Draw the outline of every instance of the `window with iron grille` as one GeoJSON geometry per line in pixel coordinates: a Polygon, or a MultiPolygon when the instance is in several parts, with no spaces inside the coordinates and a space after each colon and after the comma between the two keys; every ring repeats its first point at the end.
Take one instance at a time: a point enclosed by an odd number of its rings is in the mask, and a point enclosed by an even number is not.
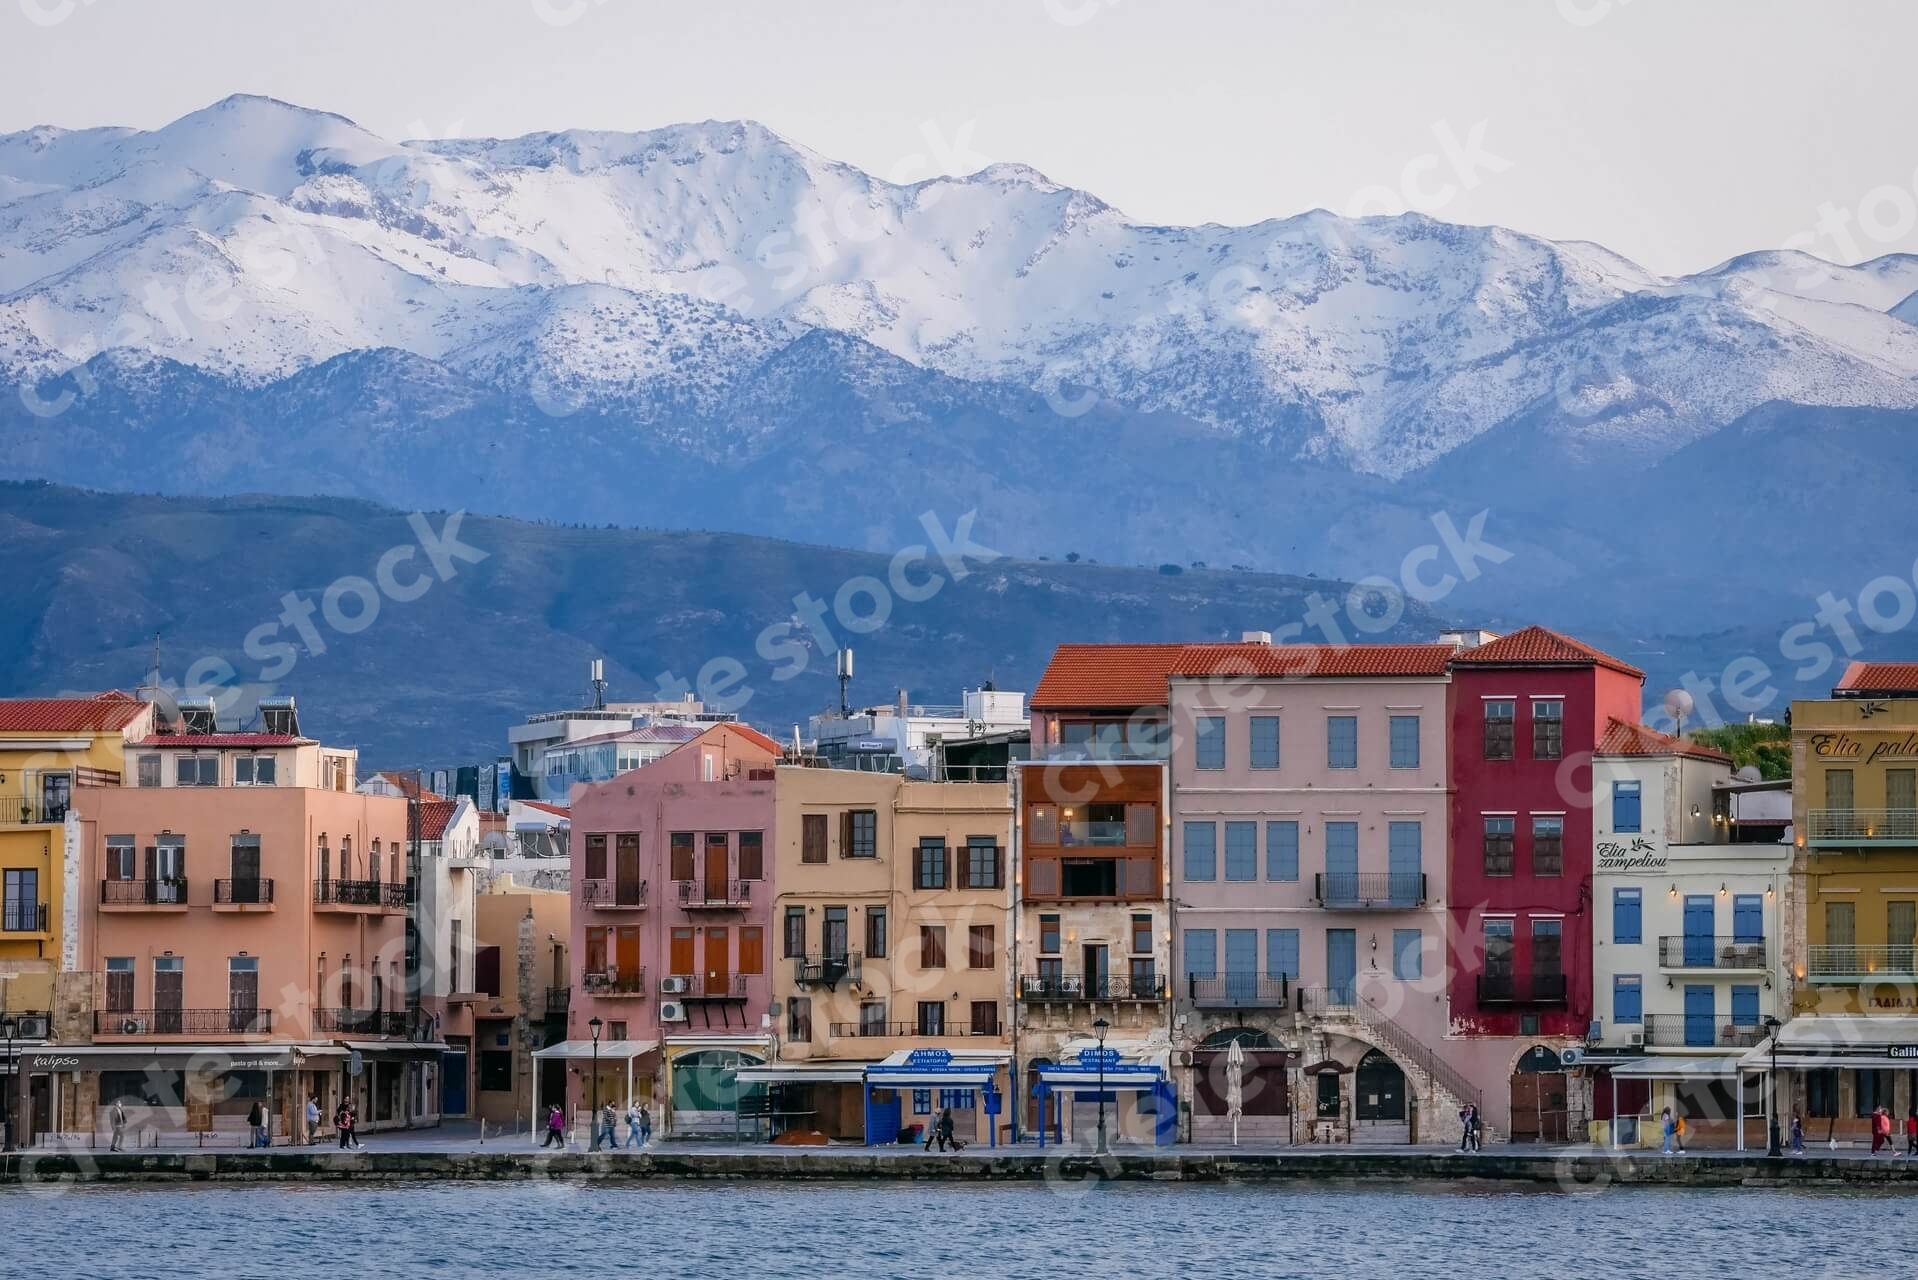
{"type": "Polygon", "coordinates": [[[1513,759],[1515,704],[1510,700],[1489,699],[1484,701],[1483,755],[1486,760],[1506,761],[1513,759]]]}
{"type": "Polygon", "coordinates": [[[1532,703],[1532,751],[1534,760],[1559,760],[1563,753],[1563,701],[1554,699],[1546,700],[1534,699],[1532,703]]]}
{"type": "Polygon", "coordinates": [[[1534,815],[1532,819],[1532,871],[1535,876],[1555,877],[1563,875],[1563,818],[1559,816],[1534,815]]]}
{"type": "Polygon", "coordinates": [[[1514,875],[1515,818],[1509,815],[1485,815],[1484,820],[1484,874],[1488,876],[1507,877],[1514,875]]]}

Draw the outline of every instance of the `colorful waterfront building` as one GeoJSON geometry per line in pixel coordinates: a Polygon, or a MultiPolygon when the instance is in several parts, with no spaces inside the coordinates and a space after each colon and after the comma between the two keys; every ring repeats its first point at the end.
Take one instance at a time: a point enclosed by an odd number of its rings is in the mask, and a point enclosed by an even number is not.
{"type": "Polygon", "coordinates": [[[1449,885],[1451,1058],[1481,1088],[1492,1127],[1516,1141],[1565,1141],[1584,1132],[1590,1089],[1563,1062],[1563,1050],[1585,1045],[1593,1018],[1593,778],[1591,760],[1613,721],[1639,723],[1644,675],[1637,668],[1567,636],[1536,625],[1511,634],[1455,633],[1460,649],[1452,661],[1450,758],[1453,793],[1449,885]]]}
{"type": "Polygon", "coordinates": [[[1663,1142],[1656,1119],[1667,1106],[1687,1120],[1689,1145],[1707,1147],[1763,1146],[1766,1135],[1759,1079],[1740,1067],[1745,1053],[1765,1038],[1767,1020],[1789,1018],[1789,990],[1781,944],[1792,852],[1777,824],[1741,825],[1737,814],[1762,794],[1788,797],[1789,781],[1768,784],[1734,778],[1731,759],[1713,749],[1623,720],[1610,721],[1593,756],[1594,1015],[1582,1062],[1593,1081],[1593,1118],[1614,1124],[1600,1138],[1623,1145],[1656,1146],[1663,1142]]]}
{"type": "Polygon", "coordinates": [[[832,1139],[891,1144],[906,1129],[922,1130],[950,1109],[958,1139],[990,1145],[1010,1135],[1010,873],[1011,799],[1007,781],[921,781],[849,768],[784,766],[777,767],[774,857],[777,1003],[776,1061],[741,1073],[757,1090],[760,1135],[800,1131],[832,1139]],[[880,1072],[869,1089],[868,1066],[902,1066],[880,1072]]]}
{"type": "Polygon", "coordinates": [[[1223,1054],[1235,1039],[1249,1054],[1241,1131],[1267,1141],[1458,1142],[1458,1112],[1477,1092],[1446,1064],[1446,866],[1449,643],[1274,647],[1258,632],[1247,643],[1187,646],[1170,663],[1173,860],[1172,907],[1178,944],[1176,1040],[1191,1061],[1192,1139],[1215,1142],[1231,1132],[1223,1108],[1223,1054]]]}
{"type": "MultiPolygon", "coordinates": [[[[735,1130],[738,1069],[765,1063],[771,1052],[769,939],[773,917],[768,844],[774,829],[774,769],[782,754],[779,744],[750,726],[717,724],[644,767],[571,791],[572,992],[565,1040],[537,1051],[537,1060],[567,1063],[567,1104],[577,1110],[611,1098],[622,1111],[631,1099],[655,1109],[669,1134],[730,1134],[735,1130]]],[[[533,1111],[556,1101],[539,1076],[533,1111]]]]}
{"type": "Polygon", "coordinates": [[[572,980],[569,961],[571,895],[565,891],[522,886],[506,875],[493,879],[472,900],[474,929],[471,980],[454,997],[472,1019],[473,1064],[471,1113],[496,1129],[522,1122],[532,1109],[535,1071],[543,1073],[540,1092],[549,1099],[565,1097],[565,1062],[534,1059],[535,1052],[564,1040],[567,1003],[572,980]]]}
{"type": "MultiPolygon", "coordinates": [[[[1817,1139],[1866,1140],[1870,1114],[1881,1105],[1901,1120],[1918,1101],[1913,1069],[1918,1063],[1918,663],[1851,663],[1827,699],[1791,703],[1795,891],[1787,931],[1795,1015],[1780,1033],[1777,1057],[1784,1111],[1803,1114],[1808,1135],[1817,1139]]],[[[1755,1049],[1746,1062],[1754,1069],[1770,1068],[1769,1044],[1755,1049]]]]}
{"type": "Polygon", "coordinates": [[[264,731],[221,732],[206,724],[165,718],[126,750],[135,768],[116,785],[81,785],[68,815],[65,875],[80,911],[76,965],[92,976],[76,1013],[85,1041],[60,1047],[74,1067],[56,1102],[62,1131],[103,1134],[106,1108],[121,1099],[134,1111],[142,1140],[239,1141],[253,1102],[265,1104],[276,1140],[304,1137],[303,1100],[317,1094],[328,1123],[339,1100],[352,1100],[363,1131],[437,1123],[441,1040],[408,1004],[406,971],[408,807],[404,800],[354,793],[355,753],[303,736],[290,698],[269,709],[264,731]]]}
{"type": "MultiPolygon", "coordinates": [[[[145,737],[152,726],[152,707],[131,694],[110,692],[91,697],[0,700],[0,878],[4,883],[4,909],[0,913],[0,1019],[11,1019],[14,1048],[20,1056],[50,1039],[70,1038],[75,1028],[58,1025],[62,985],[85,984],[77,969],[78,915],[84,905],[64,875],[65,827],[77,785],[118,784],[123,773],[126,742],[145,737]]],[[[18,1092],[3,1114],[15,1124],[15,1139],[24,1142],[54,1127],[54,1072],[5,1066],[18,1092]]]]}

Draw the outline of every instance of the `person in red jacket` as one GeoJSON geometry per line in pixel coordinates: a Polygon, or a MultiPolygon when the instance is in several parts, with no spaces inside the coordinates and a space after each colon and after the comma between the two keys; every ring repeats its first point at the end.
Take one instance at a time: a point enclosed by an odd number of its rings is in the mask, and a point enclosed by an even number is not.
{"type": "Polygon", "coordinates": [[[1918,1156],[1918,1104],[1914,1104],[1910,1109],[1905,1124],[1905,1133],[1907,1141],[1906,1156],[1918,1156]]]}

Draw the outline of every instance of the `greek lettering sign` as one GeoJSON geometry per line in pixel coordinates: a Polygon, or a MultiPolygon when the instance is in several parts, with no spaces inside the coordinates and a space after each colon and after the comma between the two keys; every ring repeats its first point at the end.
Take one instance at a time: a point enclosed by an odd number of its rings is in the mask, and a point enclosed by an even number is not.
{"type": "Polygon", "coordinates": [[[952,1056],[949,1050],[933,1048],[922,1048],[909,1051],[907,1062],[910,1066],[920,1068],[943,1068],[950,1065],[952,1056]]]}
{"type": "Polygon", "coordinates": [[[1596,842],[1596,871],[1603,873],[1623,873],[1644,870],[1665,870],[1669,858],[1664,847],[1642,838],[1632,838],[1628,845],[1621,840],[1596,842]]]}

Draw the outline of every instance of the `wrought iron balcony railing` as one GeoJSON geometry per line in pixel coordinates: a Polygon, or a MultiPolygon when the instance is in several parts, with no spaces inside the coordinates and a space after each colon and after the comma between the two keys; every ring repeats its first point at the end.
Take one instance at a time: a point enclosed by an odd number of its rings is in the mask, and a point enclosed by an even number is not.
{"type": "Polygon", "coordinates": [[[187,906],[189,881],[183,877],[164,878],[102,881],[100,901],[104,905],[131,906],[187,906]]]}
{"type": "Polygon", "coordinates": [[[794,983],[799,986],[821,986],[832,988],[841,982],[859,983],[862,979],[862,957],[859,951],[851,951],[844,954],[834,954],[794,957],[794,983]]]}
{"type": "Polygon", "coordinates": [[[1806,841],[1814,845],[1918,844],[1918,809],[1907,808],[1875,809],[1823,809],[1807,810],[1806,841]]]}
{"type": "Polygon", "coordinates": [[[675,881],[675,895],[680,906],[687,910],[719,910],[740,909],[750,905],[752,881],[733,879],[721,885],[698,880],[675,881]]]}
{"type": "Polygon", "coordinates": [[[271,905],[274,900],[274,881],[269,878],[223,879],[214,881],[214,905],[271,905]]]}
{"type": "Polygon", "coordinates": [[[1401,910],[1421,907],[1426,900],[1427,878],[1422,872],[1361,872],[1357,873],[1319,873],[1315,875],[1315,898],[1323,908],[1348,910],[1401,910]]]}
{"type": "Polygon", "coordinates": [[[643,966],[632,972],[603,971],[582,974],[581,986],[585,994],[606,997],[642,997],[648,994],[646,983],[646,970],[643,966]]]}
{"type": "Polygon", "coordinates": [[[1677,969],[1762,970],[1768,966],[1768,948],[1764,938],[1700,935],[1667,935],[1659,937],[1659,961],[1662,968],[1677,969]]]}
{"type": "Polygon", "coordinates": [[[98,1009],[93,1014],[94,1034],[101,1037],[174,1035],[262,1035],[271,1033],[273,1018],[271,1009],[229,1008],[98,1009]]]}
{"type": "Polygon", "coordinates": [[[1284,1009],[1290,1006],[1292,986],[1288,978],[1281,976],[1271,977],[1253,972],[1212,975],[1187,975],[1185,982],[1188,999],[1194,1006],[1204,1008],[1249,1008],[1284,1009]]]}
{"type": "Polygon", "coordinates": [[[331,879],[316,881],[314,887],[314,904],[328,906],[373,907],[389,911],[404,910],[407,904],[405,883],[399,881],[331,879]]]}
{"type": "Polygon", "coordinates": [[[15,901],[6,901],[0,915],[0,932],[17,933],[42,933],[47,931],[48,909],[47,904],[15,901]]]}
{"type": "Polygon", "coordinates": [[[1715,1015],[1669,1014],[1650,1014],[1643,1018],[1644,1041],[1647,1046],[1663,1048],[1750,1048],[1763,1039],[1763,1029],[1755,1025],[1739,1025],[1722,1021],[1715,1015]]]}
{"type": "Polygon", "coordinates": [[[405,1035],[407,1031],[407,1016],[404,1011],[363,1009],[322,1008],[313,1010],[313,1024],[316,1031],[343,1034],[363,1034],[388,1036],[405,1035]]]}
{"type": "Polygon", "coordinates": [[[648,905],[649,883],[642,879],[594,878],[582,881],[582,900],[587,907],[603,910],[630,910],[643,909],[648,905]]]}
{"type": "Polygon", "coordinates": [[[1167,985],[1163,975],[1154,974],[1093,976],[1074,974],[1023,974],[1020,980],[1020,998],[1035,1003],[1110,1001],[1119,1002],[1162,1002],[1168,998],[1167,985]]]}

